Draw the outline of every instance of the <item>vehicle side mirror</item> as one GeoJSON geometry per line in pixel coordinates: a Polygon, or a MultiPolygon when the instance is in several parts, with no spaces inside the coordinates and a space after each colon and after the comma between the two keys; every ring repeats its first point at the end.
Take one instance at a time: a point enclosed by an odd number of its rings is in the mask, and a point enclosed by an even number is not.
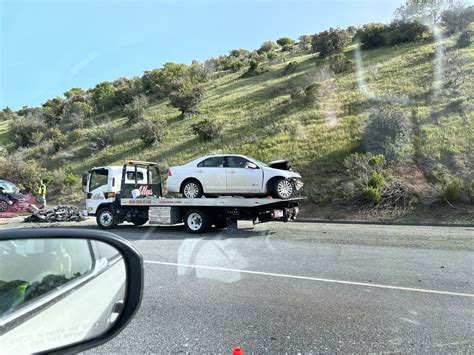
{"type": "Polygon", "coordinates": [[[248,163],[247,164],[247,168],[254,169],[258,169],[258,166],[255,164],[250,162],[248,163]]]}
{"type": "Polygon", "coordinates": [[[143,264],[141,255],[128,241],[111,233],[99,231],[72,229],[16,229],[0,231],[0,348],[2,353],[33,353],[42,352],[77,353],[102,344],[116,336],[131,320],[140,306],[143,289],[143,264]]]}
{"type": "Polygon", "coordinates": [[[83,192],[87,192],[87,186],[89,178],[89,174],[88,173],[84,173],[83,175],[82,173],[82,179],[81,183],[82,181],[81,187],[82,185],[82,190],[83,192]]]}

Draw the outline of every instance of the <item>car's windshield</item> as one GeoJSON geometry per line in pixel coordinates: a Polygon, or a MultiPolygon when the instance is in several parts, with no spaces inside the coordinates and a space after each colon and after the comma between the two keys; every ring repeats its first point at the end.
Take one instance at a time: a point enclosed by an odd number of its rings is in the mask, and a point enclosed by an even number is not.
{"type": "Polygon", "coordinates": [[[0,184],[0,189],[7,193],[14,193],[18,191],[18,188],[13,184],[9,182],[5,181],[1,181],[0,184]]]}

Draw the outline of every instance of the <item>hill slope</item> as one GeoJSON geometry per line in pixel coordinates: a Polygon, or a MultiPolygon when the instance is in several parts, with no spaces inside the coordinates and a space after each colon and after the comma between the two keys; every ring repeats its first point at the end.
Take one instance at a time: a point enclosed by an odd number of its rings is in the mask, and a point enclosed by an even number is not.
{"type": "MultiPolygon", "coordinates": [[[[395,107],[404,114],[410,127],[410,138],[405,142],[403,160],[390,165],[391,176],[406,182],[419,193],[430,185],[425,177],[437,169],[446,169],[451,176],[467,181],[473,178],[474,150],[474,116],[472,108],[474,89],[472,81],[474,46],[458,49],[455,45],[455,36],[445,40],[446,53],[442,62],[436,60],[437,47],[430,41],[362,51],[361,58],[341,73],[334,73],[328,59],[319,59],[317,54],[299,49],[289,52],[281,52],[276,59],[265,63],[267,72],[247,78],[241,77],[246,68],[236,72],[218,72],[203,87],[204,96],[196,114],[186,118],[165,99],[152,102],[146,110],[146,115],[152,119],[159,119],[165,122],[166,134],[162,142],[148,147],[141,141],[139,127],[126,125],[126,116],[118,112],[95,116],[94,121],[99,124],[83,130],[83,135],[73,144],[55,153],[44,154],[40,144],[24,151],[27,158],[41,160],[42,165],[50,171],[61,169],[78,175],[94,166],[120,164],[128,158],[160,162],[164,167],[183,163],[197,156],[214,153],[241,153],[266,161],[284,158],[292,160],[295,169],[302,172],[305,182],[305,192],[311,204],[323,204],[345,195],[343,186],[347,180],[343,162],[351,153],[363,150],[363,134],[369,114],[375,109],[388,106],[395,107]],[[90,151],[90,136],[108,126],[116,127],[111,146],[94,154],[90,151]],[[220,126],[220,137],[206,142],[192,133],[192,125],[206,118],[220,126]],[[305,88],[315,82],[319,83],[317,100],[309,104],[299,101],[295,92],[299,88],[305,88]],[[447,79],[456,75],[460,78],[455,90],[443,86],[447,79]],[[293,72],[285,75],[285,69],[291,61],[293,72]]],[[[7,127],[14,123],[7,121],[0,124],[0,143],[9,147],[9,131],[7,127]]],[[[355,45],[345,49],[344,56],[351,60],[357,59],[355,45]]],[[[79,200],[82,196],[76,187],[67,193],[79,200]]],[[[55,200],[67,201],[66,197],[58,195],[55,200]]]]}

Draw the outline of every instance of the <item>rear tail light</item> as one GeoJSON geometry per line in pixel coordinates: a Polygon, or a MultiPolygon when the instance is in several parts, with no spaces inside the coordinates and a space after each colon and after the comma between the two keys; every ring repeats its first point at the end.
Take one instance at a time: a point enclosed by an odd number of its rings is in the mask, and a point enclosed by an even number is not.
{"type": "Polygon", "coordinates": [[[172,176],[172,173],[170,168],[168,171],[168,176],[172,176]]]}

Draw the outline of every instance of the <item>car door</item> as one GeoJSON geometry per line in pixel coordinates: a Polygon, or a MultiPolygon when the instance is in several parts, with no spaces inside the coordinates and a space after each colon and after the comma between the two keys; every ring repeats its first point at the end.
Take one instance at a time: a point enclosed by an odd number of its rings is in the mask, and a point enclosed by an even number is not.
{"type": "Polygon", "coordinates": [[[199,162],[195,170],[195,177],[199,180],[203,187],[205,193],[226,193],[226,170],[224,166],[224,156],[218,156],[214,157],[211,157],[199,162]]]}
{"type": "Polygon", "coordinates": [[[262,170],[257,165],[242,157],[236,156],[226,156],[227,193],[257,193],[262,191],[262,187],[263,175],[262,170]]]}

